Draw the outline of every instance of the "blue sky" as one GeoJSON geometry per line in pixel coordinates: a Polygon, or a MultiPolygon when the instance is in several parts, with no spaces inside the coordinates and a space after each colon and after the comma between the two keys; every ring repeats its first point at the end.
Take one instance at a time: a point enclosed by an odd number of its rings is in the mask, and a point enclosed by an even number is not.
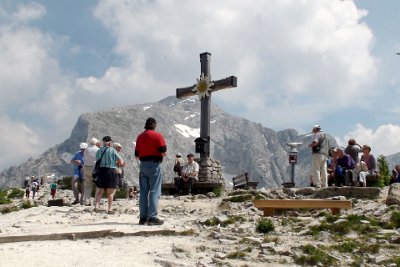
{"type": "Polygon", "coordinates": [[[200,74],[199,54],[207,51],[212,54],[211,70],[212,78],[217,79],[233,75],[238,76],[238,87],[213,94],[212,100],[230,113],[241,116],[275,130],[294,128],[301,133],[308,133],[314,124],[320,124],[326,132],[333,135],[343,144],[353,136],[360,144],[371,144],[374,154],[389,155],[400,151],[399,92],[400,48],[400,23],[398,13],[400,1],[390,0],[340,0],[224,1],[149,1],[85,0],[30,1],[2,0],[0,4],[0,88],[2,96],[0,103],[0,135],[4,149],[0,169],[19,164],[31,156],[36,157],[52,146],[65,141],[80,114],[128,104],[154,102],[175,93],[175,88],[193,85],[200,74]]]}

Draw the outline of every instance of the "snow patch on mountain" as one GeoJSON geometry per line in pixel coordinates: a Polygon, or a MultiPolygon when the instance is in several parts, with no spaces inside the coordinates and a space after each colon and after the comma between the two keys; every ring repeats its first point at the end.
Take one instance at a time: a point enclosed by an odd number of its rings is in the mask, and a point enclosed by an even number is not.
{"type": "Polygon", "coordinates": [[[187,138],[192,137],[199,137],[200,135],[200,128],[192,128],[186,125],[179,124],[175,124],[176,130],[182,135],[187,138]]]}

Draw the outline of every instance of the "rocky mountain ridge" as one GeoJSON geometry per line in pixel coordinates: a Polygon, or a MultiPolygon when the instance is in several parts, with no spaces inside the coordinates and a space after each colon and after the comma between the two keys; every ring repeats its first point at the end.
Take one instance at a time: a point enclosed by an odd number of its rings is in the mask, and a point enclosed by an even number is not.
{"type": "MultiPolygon", "coordinates": [[[[199,137],[200,113],[200,102],[196,96],[185,100],[180,100],[170,96],[158,102],[145,104],[140,104],[114,108],[110,110],[81,114],[72,130],[69,138],[62,143],[51,147],[36,159],[31,158],[23,164],[6,169],[0,173],[0,187],[12,187],[22,185],[24,177],[31,175],[49,175],[54,173],[58,176],[72,175],[72,167],[69,162],[73,154],[78,151],[80,142],[86,142],[93,137],[101,138],[106,135],[110,135],[114,141],[121,143],[123,148],[121,154],[127,165],[125,169],[126,179],[130,184],[138,181],[138,163],[134,158],[134,143],[138,134],[143,131],[144,123],[148,117],[155,117],[158,123],[156,130],[162,133],[167,143],[168,151],[163,164],[164,179],[168,181],[173,179],[173,165],[175,154],[179,152],[185,155],[190,152],[194,152],[194,140],[199,137]]],[[[216,105],[212,103],[211,114],[211,158],[219,160],[222,166],[225,179],[230,183],[230,178],[243,172],[248,172],[251,179],[260,182],[258,187],[278,187],[285,182],[290,182],[291,167],[288,161],[289,142],[303,142],[298,148],[298,163],[296,167],[296,185],[305,187],[309,182],[309,176],[311,152],[307,145],[310,141],[310,137],[299,135],[296,130],[290,129],[275,131],[249,120],[228,114],[216,105]]],[[[337,145],[333,137],[329,136],[329,141],[331,146],[337,145]]]]}

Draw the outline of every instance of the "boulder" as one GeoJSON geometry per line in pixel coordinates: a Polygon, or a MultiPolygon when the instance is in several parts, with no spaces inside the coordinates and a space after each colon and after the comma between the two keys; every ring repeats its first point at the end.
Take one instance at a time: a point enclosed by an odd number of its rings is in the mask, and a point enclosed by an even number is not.
{"type": "Polygon", "coordinates": [[[386,199],[386,205],[400,205],[400,183],[395,183],[391,185],[390,185],[388,193],[388,197],[386,199]]]}
{"type": "Polygon", "coordinates": [[[349,198],[366,199],[374,199],[378,198],[381,191],[381,189],[376,187],[329,187],[325,188],[322,188],[316,191],[312,196],[312,198],[323,198],[321,199],[328,198],[338,196],[345,196],[348,200],[349,198]]]}

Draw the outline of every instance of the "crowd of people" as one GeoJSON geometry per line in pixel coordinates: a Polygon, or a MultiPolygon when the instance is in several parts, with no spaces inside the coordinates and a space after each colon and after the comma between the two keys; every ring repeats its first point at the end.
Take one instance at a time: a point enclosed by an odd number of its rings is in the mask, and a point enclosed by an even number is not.
{"type": "MultiPolygon", "coordinates": [[[[124,167],[126,163],[121,156],[122,145],[112,140],[111,136],[104,136],[101,141],[93,136],[88,143],[82,141],[79,145],[79,150],[72,157],[70,162],[73,166],[73,176],[71,180],[71,186],[74,198],[72,205],[79,204],[89,206],[94,205],[94,212],[99,211],[99,204],[105,192],[107,196],[107,214],[115,214],[112,206],[116,189],[128,185],[124,180],[124,167]],[[96,189],[94,198],[91,197],[94,185],[96,189]]],[[[135,199],[139,191],[140,225],[161,225],[165,222],[158,218],[158,202],[161,195],[162,176],[161,169],[161,164],[167,151],[167,146],[162,134],[156,131],[157,121],[150,117],[145,122],[144,131],[137,136],[135,150],[135,158],[140,161],[139,174],[139,188],[135,186],[126,189],[128,199],[135,199]]],[[[187,162],[182,158],[182,154],[178,153],[174,167],[176,191],[181,195],[186,188],[188,194],[191,194],[193,183],[197,181],[199,166],[192,153],[187,154],[187,162]]],[[[25,179],[26,197],[34,198],[41,185],[45,182],[33,176],[25,179]]],[[[55,178],[50,185],[50,194],[54,199],[59,186],[55,178]]]]}
{"type": "MultiPolygon", "coordinates": [[[[368,145],[359,145],[353,137],[348,140],[348,144],[345,148],[337,147],[329,147],[329,143],[324,132],[319,125],[315,125],[312,130],[312,142],[308,145],[312,150],[312,161],[310,181],[311,185],[320,188],[334,185],[339,186],[349,185],[366,187],[368,181],[376,181],[378,178],[378,172],[376,159],[371,152],[372,148],[368,145]]],[[[391,183],[400,182],[400,164],[392,171],[392,176],[391,183]]]]}
{"type": "MultiPolygon", "coordinates": [[[[72,181],[72,187],[75,199],[72,204],[91,205],[91,197],[92,187],[96,185],[96,191],[94,199],[94,211],[98,211],[101,198],[106,192],[108,205],[107,214],[114,214],[112,207],[114,196],[117,188],[122,186],[124,178],[124,167],[126,163],[122,158],[120,154],[122,147],[121,143],[113,142],[111,136],[104,136],[102,139],[102,146],[98,138],[92,138],[89,142],[89,146],[85,143],[80,144],[80,150],[75,153],[70,162],[74,165],[74,175],[72,181]],[[93,173],[97,173],[94,177],[93,173]]],[[[161,133],[155,131],[157,124],[155,118],[148,118],[145,123],[144,130],[136,139],[135,154],[135,158],[140,161],[139,184],[139,189],[136,187],[129,188],[128,195],[129,199],[136,198],[137,193],[140,192],[139,203],[140,216],[139,225],[161,225],[165,222],[158,218],[158,202],[161,195],[162,174],[161,173],[161,164],[167,151],[166,143],[161,133]]]]}
{"type": "Polygon", "coordinates": [[[42,177],[36,176],[27,176],[24,181],[25,195],[26,198],[30,198],[32,195],[32,199],[34,199],[41,186],[45,184],[45,180],[47,179],[43,176],[42,177]]]}

